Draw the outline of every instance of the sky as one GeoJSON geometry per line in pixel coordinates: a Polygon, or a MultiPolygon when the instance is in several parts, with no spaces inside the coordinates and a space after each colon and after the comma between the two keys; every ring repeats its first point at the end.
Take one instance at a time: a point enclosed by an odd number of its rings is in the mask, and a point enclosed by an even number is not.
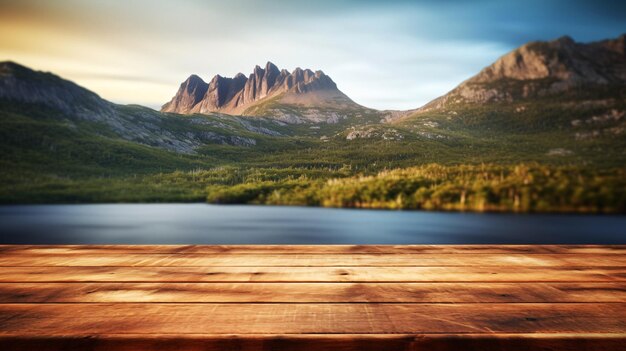
{"type": "Polygon", "coordinates": [[[384,1],[362,0],[171,0],[0,0],[0,61],[11,60],[38,70],[50,71],[94,91],[104,98],[117,103],[134,103],[157,108],[171,99],[181,82],[194,73],[209,81],[214,75],[233,76],[239,72],[249,75],[256,64],[262,66],[268,61],[291,71],[297,67],[321,70],[332,77],[340,89],[358,103],[376,109],[409,109],[418,107],[445,93],[507,52],[529,41],[554,39],[566,34],[581,42],[612,38],[626,32],[626,0],[531,0],[519,1],[497,0],[390,0],[384,1]]]}

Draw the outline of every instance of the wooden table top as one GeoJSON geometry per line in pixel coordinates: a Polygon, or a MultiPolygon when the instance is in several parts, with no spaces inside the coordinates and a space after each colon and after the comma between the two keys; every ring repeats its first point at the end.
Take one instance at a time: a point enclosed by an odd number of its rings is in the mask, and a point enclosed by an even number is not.
{"type": "Polygon", "coordinates": [[[626,246],[573,246],[563,245],[519,246],[478,245],[326,246],[121,246],[93,246],[0,246],[0,350],[361,350],[626,350],[626,246]]]}

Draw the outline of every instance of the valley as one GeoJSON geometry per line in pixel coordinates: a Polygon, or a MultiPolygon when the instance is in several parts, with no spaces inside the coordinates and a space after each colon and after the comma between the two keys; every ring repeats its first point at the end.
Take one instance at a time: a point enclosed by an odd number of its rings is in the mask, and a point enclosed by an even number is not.
{"type": "Polygon", "coordinates": [[[549,42],[530,43],[508,54],[454,90],[424,106],[410,111],[379,111],[360,106],[348,98],[327,75],[320,71],[297,69],[291,73],[268,62],[263,69],[257,66],[249,76],[239,74],[233,78],[215,77],[207,84],[199,76],[190,76],[160,112],[142,106],[114,104],[73,83],[49,73],[38,72],[12,62],[0,63],[0,203],[189,202],[242,203],[404,209],[538,212],[626,212],[626,97],[626,60],[623,35],[618,38],[584,45],[565,37],[549,42]]]}

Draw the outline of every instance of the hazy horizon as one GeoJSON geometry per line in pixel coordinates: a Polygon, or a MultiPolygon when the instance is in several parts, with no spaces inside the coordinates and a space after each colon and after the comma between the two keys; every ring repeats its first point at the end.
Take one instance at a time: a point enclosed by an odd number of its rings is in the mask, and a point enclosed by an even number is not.
{"type": "Polygon", "coordinates": [[[299,1],[234,1],[227,3],[208,1],[78,1],[2,0],[0,4],[0,61],[11,60],[38,70],[51,71],[94,91],[104,98],[119,103],[135,103],[157,108],[170,99],[182,81],[194,73],[208,81],[213,75],[233,76],[239,72],[249,75],[254,66],[270,61],[290,71],[297,67],[321,70],[331,76],[341,90],[359,104],[376,109],[413,109],[445,93],[515,47],[533,40],[550,40],[568,34],[581,43],[615,37],[625,32],[626,4],[607,1],[528,1],[524,2],[483,0],[475,2],[451,1],[321,1],[310,3],[299,1]]]}

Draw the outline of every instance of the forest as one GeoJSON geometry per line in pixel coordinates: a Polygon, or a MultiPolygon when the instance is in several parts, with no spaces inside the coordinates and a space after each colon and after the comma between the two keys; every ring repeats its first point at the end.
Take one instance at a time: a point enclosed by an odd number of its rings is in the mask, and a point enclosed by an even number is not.
{"type": "Polygon", "coordinates": [[[605,171],[593,171],[570,166],[548,166],[537,164],[522,164],[507,166],[489,164],[475,165],[443,166],[435,163],[423,166],[386,170],[373,175],[359,175],[343,177],[328,177],[316,178],[306,173],[290,172],[286,174],[269,170],[258,170],[246,175],[237,184],[211,184],[207,186],[207,201],[211,203],[231,204],[235,203],[391,209],[451,210],[460,211],[567,212],[624,212],[626,201],[626,175],[623,170],[605,171]]]}

